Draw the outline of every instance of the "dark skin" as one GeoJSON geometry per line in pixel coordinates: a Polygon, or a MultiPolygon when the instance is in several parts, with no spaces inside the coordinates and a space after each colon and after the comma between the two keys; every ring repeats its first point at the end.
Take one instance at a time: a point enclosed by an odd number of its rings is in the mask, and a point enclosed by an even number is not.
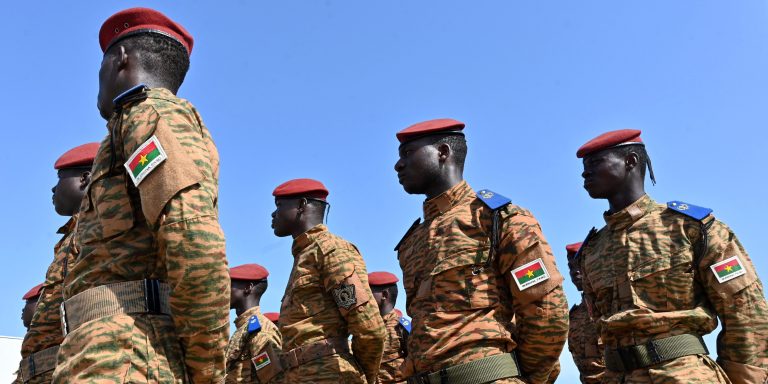
{"type": "Polygon", "coordinates": [[[71,216],[79,210],[80,203],[83,198],[86,188],[90,180],[90,168],[66,168],[58,170],[58,182],[52,189],[53,194],[52,199],[57,214],[64,216],[71,216]]]}
{"type": "Polygon", "coordinates": [[[323,204],[314,202],[310,204],[311,199],[298,197],[296,198],[275,198],[276,209],[272,214],[272,227],[276,236],[281,237],[291,236],[295,238],[323,222],[325,208],[323,204]]]}
{"type": "Polygon", "coordinates": [[[390,313],[394,309],[396,302],[392,301],[389,292],[386,290],[380,290],[375,287],[371,287],[374,298],[379,308],[381,317],[390,313]]]}
{"type": "Polygon", "coordinates": [[[583,162],[583,169],[584,187],[593,199],[607,199],[609,203],[608,215],[619,212],[645,195],[643,165],[639,163],[639,156],[633,151],[624,156],[610,149],[606,149],[584,157],[583,162]]]}
{"type": "Polygon", "coordinates": [[[568,259],[569,274],[572,282],[576,287],[578,291],[583,291],[582,280],[582,276],[578,259],[570,257],[568,259]]]}
{"type": "Polygon", "coordinates": [[[257,281],[231,280],[231,286],[230,309],[235,309],[237,317],[241,315],[249,309],[260,305],[260,300],[265,290],[256,289],[257,285],[261,282],[257,281]]]}
{"type": "Polygon", "coordinates": [[[35,297],[35,298],[27,300],[23,308],[21,316],[22,321],[24,326],[29,329],[38,301],[39,297],[35,297]]]}
{"type": "Polygon", "coordinates": [[[139,59],[140,52],[134,49],[132,50],[118,42],[109,49],[103,57],[99,73],[99,92],[97,98],[97,106],[101,115],[105,120],[109,120],[114,111],[114,98],[130,88],[142,83],[151,88],[165,88],[176,94],[178,89],[159,79],[150,72],[141,67],[139,59]]]}
{"type": "Polygon", "coordinates": [[[437,196],[463,181],[463,169],[457,165],[455,153],[447,143],[433,144],[429,136],[404,143],[399,148],[399,158],[394,167],[400,183],[408,194],[424,194],[428,200],[437,196]]]}

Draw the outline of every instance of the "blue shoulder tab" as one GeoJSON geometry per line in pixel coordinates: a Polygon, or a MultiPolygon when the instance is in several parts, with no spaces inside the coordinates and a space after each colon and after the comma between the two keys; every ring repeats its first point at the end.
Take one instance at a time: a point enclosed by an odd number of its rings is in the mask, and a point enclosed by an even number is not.
{"type": "Polygon", "coordinates": [[[407,318],[403,316],[402,315],[399,319],[399,324],[409,333],[411,333],[411,321],[407,318]]]}
{"type": "Polygon", "coordinates": [[[483,189],[476,193],[477,197],[490,208],[493,210],[495,210],[506,205],[512,201],[504,196],[487,189],[483,189]]]}
{"type": "Polygon", "coordinates": [[[143,83],[141,83],[128,89],[113,99],[114,105],[120,105],[130,96],[137,94],[142,91],[148,87],[143,83]]]}
{"type": "Polygon", "coordinates": [[[248,324],[248,328],[247,329],[248,333],[253,333],[261,330],[261,325],[257,316],[255,315],[250,317],[248,324]]]}
{"type": "Polygon", "coordinates": [[[712,209],[698,206],[679,201],[671,201],[667,203],[667,207],[670,209],[688,216],[700,221],[706,217],[714,211],[712,209]]]}

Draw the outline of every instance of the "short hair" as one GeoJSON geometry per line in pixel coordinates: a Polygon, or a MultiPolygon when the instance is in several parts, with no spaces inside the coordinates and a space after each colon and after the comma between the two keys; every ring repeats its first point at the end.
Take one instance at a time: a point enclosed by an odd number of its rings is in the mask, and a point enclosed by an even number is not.
{"type": "Polygon", "coordinates": [[[638,158],[638,163],[640,166],[640,171],[642,176],[645,177],[646,171],[646,167],[650,164],[648,155],[644,145],[625,145],[609,149],[615,154],[622,157],[626,157],[628,155],[633,152],[637,154],[638,158]]]}
{"type": "Polygon", "coordinates": [[[253,292],[256,296],[261,297],[267,289],[268,287],[268,280],[266,279],[265,279],[253,282],[254,285],[253,292]]]}
{"type": "Polygon", "coordinates": [[[456,165],[463,170],[467,153],[467,145],[465,137],[463,134],[447,134],[445,135],[435,135],[431,143],[433,145],[447,144],[451,149],[455,158],[456,165]]]}
{"type": "Polygon", "coordinates": [[[388,292],[389,300],[394,304],[395,304],[397,299],[398,293],[398,289],[396,284],[391,284],[389,285],[377,286],[373,286],[371,287],[373,292],[381,292],[386,291],[388,292]]]}
{"type": "Polygon", "coordinates": [[[172,89],[173,92],[177,91],[183,82],[190,66],[189,54],[181,43],[167,36],[157,33],[146,32],[129,36],[112,45],[109,52],[116,47],[122,45],[128,50],[139,52],[139,62],[140,66],[158,80],[172,89]]]}

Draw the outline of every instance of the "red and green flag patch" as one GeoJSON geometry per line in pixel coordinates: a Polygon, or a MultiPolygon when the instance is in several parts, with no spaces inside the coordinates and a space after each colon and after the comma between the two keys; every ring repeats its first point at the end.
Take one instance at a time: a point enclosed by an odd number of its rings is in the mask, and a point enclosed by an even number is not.
{"type": "Polygon", "coordinates": [[[271,363],[271,361],[269,357],[267,352],[265,351],[258,355],[252,359],[252,362],[256,370],[259,370],[265,367],[271,363]]]}
{"type": "Polygon", "coordinates": [[[541,258],[539,258],[520,267],[515,269],[511,272],[518,287],[521,291],[544,281],[548,280],[550,276],[541,258]]]}
{"type": "Polygon", "coordinates": [[[136,187],[141,181],[160,164],[168,158],[157,137],[154,135],[144,143],[132,154],[124,165],[132,179],[136,187]]]}
{"type": "Polygon", "coordinates": [[[723,283],[745,274],[746,274],[746,270],[744,269],[743,265],[737,256],[733,256],[723,261],[712,265],[710,267],[719,283],[723,283]]]}

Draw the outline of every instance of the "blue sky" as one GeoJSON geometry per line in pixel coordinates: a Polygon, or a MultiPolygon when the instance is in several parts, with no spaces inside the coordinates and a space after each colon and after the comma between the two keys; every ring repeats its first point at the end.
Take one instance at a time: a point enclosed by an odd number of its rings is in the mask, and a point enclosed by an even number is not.
{"type": "MultiPolygon", "coordinates": [[[[428,1],[140,2],[11,2],[4,7],[5,21],[0,24],[0,71],[4,76],[0,102],[0,120],[6,144],[0,155],[5,186],[0,193],[8,211],[0,226],[4,247],[1,335],[22,336],[20,296],[43,279],[63,219],[52,210],[50,189],[56,181],[53,161],[74,145],[100,140],[107,132],[95,106],[100,52],[97,35],[101,23],[115,11],[136,5],[156,7],[184,25],[196,38],[189,75],[179,94],[195,103],[216,140],[221,156],[220,210],[231,266],[254,261],[269,268],[271,285],[262,302],[264,310],[277,310],[291,265],[290,239],[275,238],[269,228],[273,187],[290,178],[309,177],[323,181],[331,191],[330,229],[359,246],[370,269],[400,273],[393,247],[421,210],[422,197],[404,194],[392,169],[398,153],[394,132],[420,120],[449,116],[466,122],[469,151],[465,177],[474,188],[489,188],[530,209],[540,221],[562,269],[566,269],[564,244],[580,241],[592,226],[601,226],[606,202],[591,200],[581,187],[581,164],[574,153],[582,143],[604,131],[628,127],[642,129],[659,183],[647,190],[657,201],[680,200],[709,207],[736,231],[763,277],[768,275],[763,215],[768,210],[764,161],[768,119],[768,2],[752,0],[735,2],[705,1],[526,1],[428,1]]],[[[562,354],[563,380],[576,377],[569,353],[562,354]]],[[[579,302],[579,295],[570,283],[565,283],[570,302],[579,302]]]]}

